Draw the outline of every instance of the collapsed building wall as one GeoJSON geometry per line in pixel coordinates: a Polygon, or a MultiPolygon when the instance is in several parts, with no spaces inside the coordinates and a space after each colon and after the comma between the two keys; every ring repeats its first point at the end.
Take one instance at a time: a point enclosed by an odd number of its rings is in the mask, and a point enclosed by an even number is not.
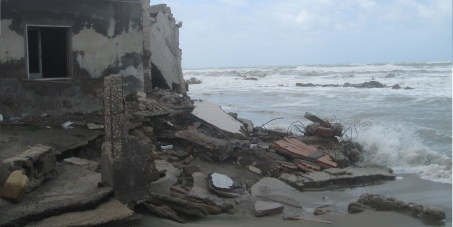
{"type": "Polygon", "coordinates": [[[160,4],[149,7],[149,12],[151,16],[150,44],[152,55],[151,54],[152,70],[152,81],[153,87],[167,88],[172,89],[179,93],[186,93],[185,83],[182,72],[181,63],[181,57],[182,53],[179,47],[179,29],[182,25],[182,21],[177,24],[171,12],[171,9],[164,4],[160,4]]]}
{"type": "Polygon", "coordinates": [[[150,69],[149,58],[150,54],[147,37],[143,32],[142,14],[148,10],[143,7],[149,6],[149,0],[129,0],[125,1],[107,0],[103,1],[81,0],[48,0],[44,1],[32,0],[17,0],[13,1],[1,0],[1,35],[2,47],[0,57],[0,111],[6,116],[18,116],[22,113],[28,113],[32,115],[39,115],[46,113],[53,115],[59,115],[69,112],[88,112],[102,109],[103,78],[111,74],[122,74],[125,95],[138,91],[144,91],[145,83],[150,84],[150,69]]]}

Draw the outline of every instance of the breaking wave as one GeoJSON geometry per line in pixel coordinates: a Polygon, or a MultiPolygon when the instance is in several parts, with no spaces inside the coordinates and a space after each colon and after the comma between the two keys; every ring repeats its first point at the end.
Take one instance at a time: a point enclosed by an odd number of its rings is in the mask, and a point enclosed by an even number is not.
{"type": "Polygon", "coordinates": [[[430,180],[436,182],[452,184],[452,159],[429,148],[423,142],[412,129],[401,126],[387,126],[372,124],[370,125],[363,125],[358,127],[359,133],[358,141],[364,144],[364,161],[370,161],[379,164],[385,165],[393,168],[396,173],[413,173],[418,175],[423,179],[430,180]]]}

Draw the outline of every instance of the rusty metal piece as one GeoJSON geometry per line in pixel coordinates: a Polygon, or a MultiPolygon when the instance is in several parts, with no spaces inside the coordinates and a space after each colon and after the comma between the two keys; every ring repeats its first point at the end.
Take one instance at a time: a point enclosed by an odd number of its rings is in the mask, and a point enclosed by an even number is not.
{"type": "Polygon", "coordinates": [[[314,163],[309,162],[304,160],[298,159],[293,159],[294,163],[301,169],[307,172],[314,172],[321,171],[322,169],[322,167],[314,163]]]}
{"type": "Polygon", "coordinates": [[[320,126],[315,129],[315,135],[319,136],[330,137],[334,135],[335,128],[333,126],[330,128],[328,128],[320,126]]]}
{"type": "Polygon", "coordinates": [[[325,168],[336,168],[337,164],[327,155],[323,155],[319,153],[317,147],[309,146],[302,142],[294,138],[284,138],[284,139],[277,141],[272,144],[272,148],[281,153],[290,157],[314,162],[318,165],[325,168]]]}

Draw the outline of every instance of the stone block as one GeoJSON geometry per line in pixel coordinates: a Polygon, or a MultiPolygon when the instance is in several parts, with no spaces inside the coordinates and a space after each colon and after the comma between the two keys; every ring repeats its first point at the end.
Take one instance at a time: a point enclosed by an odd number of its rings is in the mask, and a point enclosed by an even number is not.
{"type": "Polygon", "coordinates": [[[32,147],[30,147],[25,151],[20,154],[4,160],[0,164],[0,185],[3,185],[11,173],[16,170],[20,170],[28,176],[30,183],[29,191],[39,186],[44,181],[56,177],[57,173],[55,169],[56,161],[55,155],[53,153],[51,148],[39,144],[32,147]]]}
{"type": "Polygon", "coordinates": [[[21,171],[17,170],[12,172],[5,183],[0,191],[0,197],[17,203],[22,201],[22,200],[30,185],[30,183],[27,176],[23,174],[22,173],[21,171]]]}
{"type": "Polygon", "coordinates": [[[166,176],[161,178],[156,181],[150,183],[150,186],[149,191],[155,193],[161,194],[163,195],[170,196],[170,187],[176,183],[177,181],[178,180],[174,177],[166,175],[166,176]]]}
{"type": "Polygon", "coordinates": [[[284,209],[284,207],[283,205],[278,203],[261,201],[257,201],[254,205],[254,212],[255,216],[259,217],[268,215],[272,215],[282,213],[284,209]]]}

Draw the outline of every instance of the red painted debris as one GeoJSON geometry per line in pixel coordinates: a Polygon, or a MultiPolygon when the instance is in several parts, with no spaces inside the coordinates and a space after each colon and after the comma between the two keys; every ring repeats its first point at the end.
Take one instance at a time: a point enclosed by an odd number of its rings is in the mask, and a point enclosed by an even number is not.
{"type": "Polygon", "coordinates": [[[299,168],[307,172],[312,172],[321,171],[322,169],[322,167],[316,164],[303,160],[297,159],[292,160],[294,161],[299,168]]]}
{"type": "Polygon", "coordinates": [[[330,156],[321,154],[321,156],[317,158],[313,158],[308,156],[315,154],[319,150],[315,147],[306,145],[306,144],[296,139],[292,138],[284,138],[284,139],[277,141],[272,144],[272,148],[276,150],[281,153],[285,154],[293,158],[308,160],[314,162],[318,165],[324,168],[336,168],[337,164],[332,160],[330,156]]]}

